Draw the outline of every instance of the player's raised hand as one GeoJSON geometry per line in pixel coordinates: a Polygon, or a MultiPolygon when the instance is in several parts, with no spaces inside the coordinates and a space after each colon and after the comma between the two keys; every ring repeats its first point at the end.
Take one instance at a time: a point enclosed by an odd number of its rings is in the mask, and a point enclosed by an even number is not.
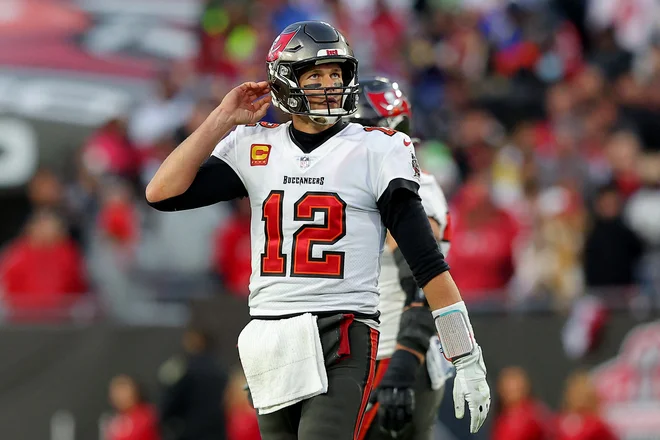
{"type": "Polygon", "coordinates": [[[247,124],[256,123],[264,117],[271,102],[270,89],[267,81],[257,82],[246,82],[236,87],[226,94],[218,108],[221,112],[225,114],[234,125],[247,124]]]}

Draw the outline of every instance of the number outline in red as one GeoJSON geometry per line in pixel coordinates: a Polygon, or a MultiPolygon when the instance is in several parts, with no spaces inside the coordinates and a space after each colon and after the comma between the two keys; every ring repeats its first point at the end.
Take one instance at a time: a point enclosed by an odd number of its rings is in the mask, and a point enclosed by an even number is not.
{"type": "Polygon", "coordinates": [[[322,251],[321,257],[313,257],[313,245],[333,245],[346,236],[346,203],[337,193],[327,192],[317,192],[311,191],[305,193],[294,205],[294,221],[305,221],[314,220],[316,213],[320,212],[324,213],[324,221],[323,225],[311,224],[304,224],[293,234],[290,277],[322,278],[343,279],[345,266],[345,251],[322,251]],[[303,215],[300,211],[302,205],[313,197],[327,197],[340,204],[334,208],[340,209],[341,214],[340,231],[331,239],[308,239],[305,251],[305,261],[302,262],[296,258],[299,245],[300,236],[311,231],[330,231],[332,227],[330,219],[332,206],[328,204],[322,205],[312,205],[309,209],[309,213],[303,215]],[[338,267],[335,273],[316,272],[299,268],[301,264],[330,264],[331,259],[338,262],[338,267]]]}
{"type": "Polygon", "coordinates": [[[282,218],[284,191],[280,190],[272,190],[264,200],[262,204],[262,214],[261,219],[264,224],[264,251],[260,257],[260,276],[266,276],[285,277],[287,268],[287,255],[283,253],[283,243],[284,239],[282,223],[282,218]],[[270,255],[271,249],[271,241],[269,231],[269,225],[273,221],[269,222],[267,216],[267,205],[271,204],[271,199],[277,195],[279,199],[275,204],[277,211],[274,215],[275,219],[278,237],[276,247],[277,253],[277,257],[270,255]],[[265,265],[271,258],[279,261],[280,268],[270,269],[266,270],[265,265]]]}
{"type": "Polygon", "coordinates": [[[365,131],[370,132],[379,131],[386,135],[391,137],[398,133],[396,130],[384,127],[366,126],[368,127],[363,127],[365,131]]]}

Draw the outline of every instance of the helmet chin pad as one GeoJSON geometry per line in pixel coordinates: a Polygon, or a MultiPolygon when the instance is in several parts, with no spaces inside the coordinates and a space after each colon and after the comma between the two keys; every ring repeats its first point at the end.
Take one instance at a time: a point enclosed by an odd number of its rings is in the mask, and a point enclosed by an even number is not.
{"type": "Polygon", "coordinates": [[[311,121],[312,121],[317,124],[326,126],[333,125],[340,119],[340,116],[328,116],[312,115],[308,115],[311,121]]]}
{"type": "Polygon", "coordinates": [[[342,108],[335,108],[331,109],[317,109],[311,110],[307,116],[314,122],[320,125],[332,125],[336,123],[340,117],[345,115],[348,113],[342,108]]]}

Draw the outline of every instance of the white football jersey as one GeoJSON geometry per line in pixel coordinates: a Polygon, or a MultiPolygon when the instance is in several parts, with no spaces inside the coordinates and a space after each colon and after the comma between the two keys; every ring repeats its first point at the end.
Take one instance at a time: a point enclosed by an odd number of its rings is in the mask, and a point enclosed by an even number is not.
{"type": "MultiPolygon", "coordinates": [[[[381,313],[380,319],[381,323],[379,328],[380,334],[377,359],[385,359],[391,357],[395,350],[397,336],[406,296],[400,285],[398,268],[395,262],[393,254],[388,249],[384,249],[379,280],[380,302],[379,309],[381,313]]],[[[419,193],[425,211],[428,217],[438,222],[441,237],[440,244],[442,253],[446,256],[449,250],[449,217],[447,201],[442,190],[433,176],[422,172],[419,193]]]]}
{"type": "Polygon", "coordinates": [[[385,234],[377,204],[378,200],[393,179],[403,179],[419,184],[420,172],[411,141],[405,134],[379,128],[366,128],[353,122],[310,153],[305,153],[290,139],[289,122],[281,125],[264,123],[238,127],[218,144],[212,154],[229,164],[241,179],[248,193],[252,209],[251,228],[252,266],[249,301],[250,313],[254,316],[276,316],[308,312],[348,311],[367,314],[377,314],[379,300],[377,284],[385,234]]]}

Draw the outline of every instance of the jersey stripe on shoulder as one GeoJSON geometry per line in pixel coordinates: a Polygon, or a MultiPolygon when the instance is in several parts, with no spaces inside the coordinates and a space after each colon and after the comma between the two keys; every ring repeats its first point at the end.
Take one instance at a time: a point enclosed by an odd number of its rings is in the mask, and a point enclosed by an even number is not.
{"type": "Polygon", "coordinates": [[[252,124],[246,124],[243,126],[248,127],[259,127],[268,128],[270,129],[279,127],[282,124],[269,122],[264,121],[260,121],[260,122],[252,124]]]}

